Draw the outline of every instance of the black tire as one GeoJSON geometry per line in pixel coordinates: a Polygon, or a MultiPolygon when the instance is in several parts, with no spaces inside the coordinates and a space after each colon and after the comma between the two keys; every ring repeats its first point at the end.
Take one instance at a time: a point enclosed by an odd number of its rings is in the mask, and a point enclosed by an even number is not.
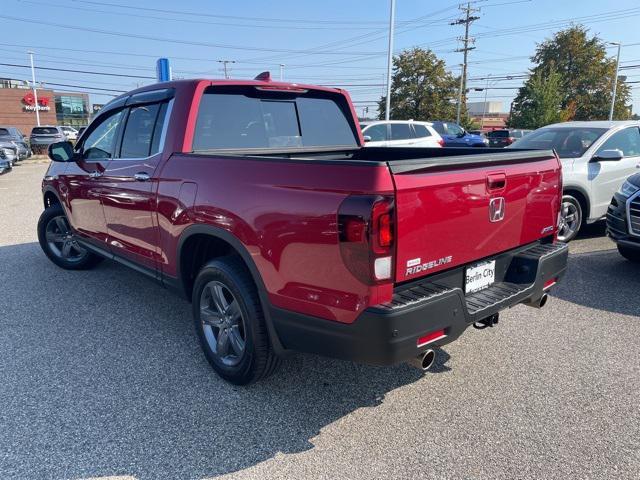
{"type": "MultiPolygon", "coordinates": [[[[201,346],[208,361],[218,375],[228,382],[238,385],[248,385],[271,375],[280,364],[280,359],[274,352],[270,342],[264,315],[257,288],[244,263],[237,257],[223,257],[207,263],[200,271],[195,281],[192,298],[194,324],[201,346]],[[228,307],[236,300],[241,316],[234,326],[226,325],[229,332],[235,332],[236,343],[227,339],[229,346],[225,350],[229,355],[221,356],[216,351],[222,330],[227,331],[221,324],[220,315],[210,292],[219,288],[222,292],[228,307]],[[235,353],[239,333],[244,348],[240,354],[235,353]],[[208,323],[205,317],[213,311],[214,321],[208,323]]],[[[229,314],[227,321],[231,322],[229,314]]]]}
{"type": "Polygon", "coordinates": [[[636,263],[640,263],[640,245],[636,248],[631,248],[618,244],[617,247],[619,252],[622,256],[628,260],[636,263]]]}
{"type": "Polygon", "coordinates": [[[62,268],[68,270],[83,270],[92,268],[102,261],[103,258],[85,249],[78,244],[70,228],[65,212],[60,204],[53,204],[46,208],[39,218],[38,227],[38,237],[40,245],[44,253],[53,263],[62,268]],[[66,224],[67,228],[66,236],[58,226],[58,222],[66,224]],[[68,256],[62,255],[65,249],[64,246],[68,241],[70,244],[68,256]],[[54,238],[65,238],[59,242],[50,241],[54,238]]]}
{"type": "Polygon", "coordinates": [[[583,210],[582,206],[579,200],[570,194],[564,194],[562,200],[562,222],[558,234],[558,240],[565,242],[569,242],[575,239],[583,225],[584,221],[583,210]]]}

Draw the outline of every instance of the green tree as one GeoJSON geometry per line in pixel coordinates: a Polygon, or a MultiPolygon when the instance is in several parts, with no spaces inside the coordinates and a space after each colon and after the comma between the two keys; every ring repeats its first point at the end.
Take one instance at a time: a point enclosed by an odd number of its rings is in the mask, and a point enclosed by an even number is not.
{"type": "Polygon", "coordinates": [[[542,71],[537,71],[531,76],[520,90],[518,97],[514,101],[512,112],[507,123],[509,127],[515,128],[536,129],[542,126],[563,121],[562,103],[563,99],[561,88],[562,79],[556,71],[550,71],[544,75],[542,71]]]}
{"type": "MultiPolygon", "coordinates": [[[[537,73],[544,78],[551,72],[557,72],[560,78],[560,88],[561,100],[560,104],[561,118],[567,120],[600,120],[608,118],[611,100],[611,94],[615,72],[615,60],[609,57],[603,41],[596,36],[589,37],[588,30],[582,26],[574,26],[558,32],[550,39],[538,45],[532,61],[536,65],[530,70],[533,78],[537,73]]],[[[619,77],[614,113],[614,119],[628,119],[630,114],[630,90],[627,84],[619,77]]],[[[529,80],[520,90],[514,102],[513,119],[530,115],[525,111],[535,105],[528,97],[532,91],[529,80]]]]}
{"type": "MultiPolygon", "coordinates": [[[[452,119],[456,117],[456,104],[458,85],[458,81],[445,67],[445,62],[437,57],[432,51],[419,48],[414,48],[403,52],[393,58],[393,72],[391,90],[391,107],[390,118],[400,120],[412,119],[419,120],[452,119]]],[[[385,108],[386,96],[383,96],[378,103],[378,109],[381,120],[385,118],[385,108]]],[[[466,108],[462,114],[466,118],[466,108]]]]}

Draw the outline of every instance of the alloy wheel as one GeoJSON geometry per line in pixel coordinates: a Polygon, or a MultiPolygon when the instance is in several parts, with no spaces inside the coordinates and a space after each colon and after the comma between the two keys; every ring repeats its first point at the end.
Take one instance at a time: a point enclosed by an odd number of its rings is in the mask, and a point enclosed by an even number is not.
{"type": "Polygon", "coordinates": [[[580,227],[582,219],[580,210],[575,203],[568,201],[563,201],[562,206],[562,210],[558,235],[558,240],[563,241],[567,241],[573,239],[577,233],[580,227]]]}
{"type": "Polygon", "coordinates": [[[59,258],[69,262],[78,262],[84,259],[87,254],[87,250],[79,245],[70,227],[66,217],[62,216],[55,216],[47,223],[45,237],[51,252],[59,258]]]}
{"type": "Polygon", "coordinates": [[[235,366],[241,361],[246,347],[246,333],[244,319],[238,302],[227,286],[217,281],[211,281],[205,285],[200,298],[200,318],[207,343],[220,362],[228,366],[235,366]]]}

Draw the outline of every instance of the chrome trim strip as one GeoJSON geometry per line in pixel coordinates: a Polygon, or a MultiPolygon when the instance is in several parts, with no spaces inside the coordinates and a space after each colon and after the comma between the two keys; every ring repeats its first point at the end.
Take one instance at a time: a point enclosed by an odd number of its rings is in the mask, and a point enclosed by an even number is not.
{"type": "MultiPolygon", "coordinates": [[[[636,200],[640,200],[640,190],[628,197],[626,204],[626,217],[628,230],[629,234],[633,236],[640,237],[640,230],[634,231],[631,220],[631,203],[636,200]]],[[[636,222],[640,222],[640,216],[633,215],[633,217],[636,222]]]]}

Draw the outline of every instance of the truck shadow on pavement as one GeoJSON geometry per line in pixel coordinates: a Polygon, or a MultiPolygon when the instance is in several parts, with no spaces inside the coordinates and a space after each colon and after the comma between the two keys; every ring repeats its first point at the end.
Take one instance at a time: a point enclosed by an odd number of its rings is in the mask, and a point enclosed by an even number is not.
{"type": "MultiPolygon", "coordinates": [[[[0,478],[80,478],[128,475],[138,480],[211,477],[241,470],[271,458],[277,453],[298,453],[312,448],[319,431],[357,409],[379,405],[388,392],[421,379],[422,373],[404,364],[384,369],[300,354],[285,361],[280,371],[267,380],[247,388],[230,386],[216,376],[202,356],[192,325],[190,305],[132,271],[108,261],[89,272],[67,272],[48,262],[36,243],[0,247],[0,385],[0,478]]],[[[435,372],[446,372],[447,353],[439,350],[435,372]]]]}
{"type": "Polygon", "coordinates": [[[572,303],[595,309],[608,311],[625,315],[640,316],[640,304],[638,296],[640,265],[626,260],[615,249],[575,254],[569,254],[569,264],[565,276],[559,284],[553,288],[550,295],[572,303]]]}

